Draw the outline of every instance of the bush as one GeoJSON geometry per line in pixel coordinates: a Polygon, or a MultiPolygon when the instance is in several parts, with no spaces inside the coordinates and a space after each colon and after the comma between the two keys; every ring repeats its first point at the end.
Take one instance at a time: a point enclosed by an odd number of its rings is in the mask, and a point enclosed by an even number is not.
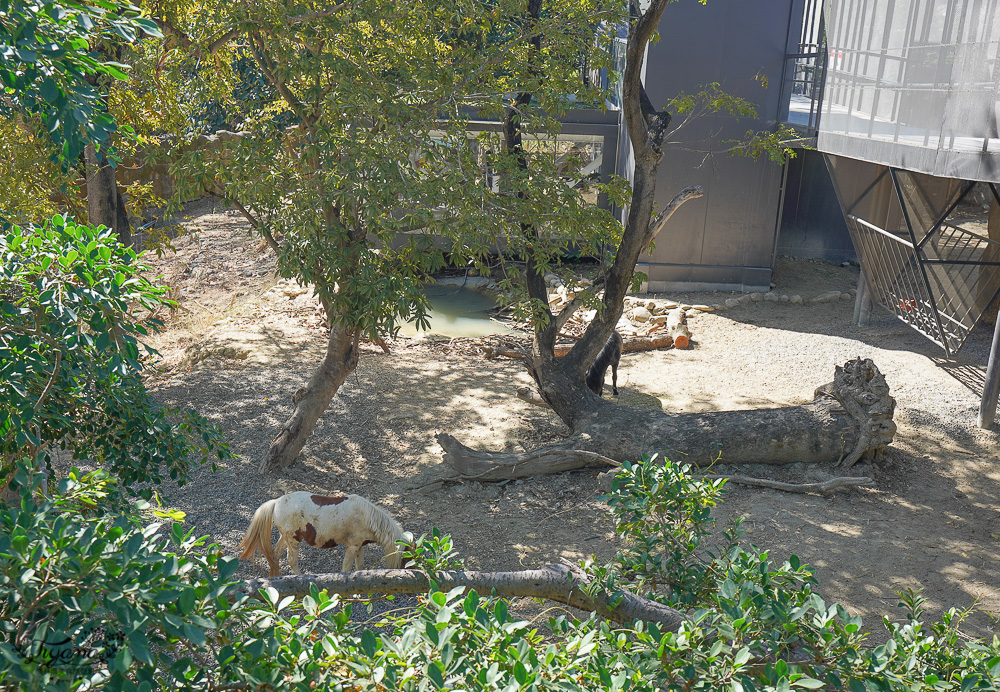
{"type": "MultiPolygon", "coordinates": [[[[9,461],[24,455],[49,462],[53,446],[71,450],[74,459],[88,459],[108,469],[128,490],[136,483],[159,483],[166,475],[183,483],[192,459],[199,461],[230,456],[219,432],[193,410],[180,412],[161,406],[150,397],[142,379],[142,355],[137,338],[160,326],[158,319],[145,319],[159,306],[166,304],[165,289],[148,280],[138,254],[121,244],[110,229],[86,227],[56,215],[46,227],[23,229],[16,226],[0,238],[0,459],[9,461]]],[[[148,498],[152,491],[145,487],[138,493],[148,498]]],[[[145,347],[145,356],[155,352],[145,347]]]]}
{"type": "MultiPolygon", "coordinates": [[[[730,543],[736,533],[721,534],[718,554],[705,524],[712,518],[699,509],[718,501],[721,485],[691,477],[690,469],[649,461],[624,467],[611,497],[629,535],[658,534],[672,557],[679,551],[699,565],[688,571],[670,559],[652,560],[634,578],[620,570],[636,564],[636,555],[664,553],[635,542],[617,560],[595,571],[600,587],[645,589],[662,597],[666,589],[686,594],[688,621],[676,632],[663,632],[654,626],[615,627],[596,618],[555,617],[542,624],[513,618],[504,599],[433,591],[405,616],[373,623],[391,630],[385,634],[351,621],[351,606],[316,590],[299,602],[269,589],[253,600],[233,589],[236,561],[172,524],[167,531],[143,526],[134,513],[99,514],[113,483],[103,472],[63,479],[54,498],[39,503],[30,491],[39,479],[25,462],[14,480],[22,492],[21,507],[0,509],[0,686],[37,690],[316,690],[733,690],[987,690],[1000,685],[1000,642],[971,640],[958,632],[964,614],[951,610],[938,622],[925,623],[919,594],[903,593],[904,622],[886,622],[888,642],[868,648],[861,621],[817,595],[812,574],[794,559],[775,567],[764,553],[730,543]],[[663,511],[644,515],[624,508],[644,502],[663,511]],[[670,495],[686,498],[685,511],[668,508],[670,495]],[[650,564],[668,565],[672,578],[656,577],[650,564]],[[694,575],[693,589],[680,588],[677,576],[694,575]],[[689,550],[692,536],[701,536],[700,550],[689,550]]],[[[418,562],[435,571],[456,564],[449,538],[432,533],[411,550],[418,562]]]]}

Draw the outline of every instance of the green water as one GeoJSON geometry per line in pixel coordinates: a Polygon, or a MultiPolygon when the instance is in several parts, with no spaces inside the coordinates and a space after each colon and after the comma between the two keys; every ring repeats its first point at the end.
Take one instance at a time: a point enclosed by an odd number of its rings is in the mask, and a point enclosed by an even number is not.
{"type": "Polygon", "coordinates": [[[459,286],[431,284],[424,289],[431,306],[428,316],[431,325],[428,331],[418,331],[415,323],[404,324],[400,330],[400,334],[411,335],[430,333],[448,337],[476,337],[494,334],[512,333],[510,329],[499,323],[492,321],[486,312],[497,305],[491,296],[483,292],[459,286]]]}

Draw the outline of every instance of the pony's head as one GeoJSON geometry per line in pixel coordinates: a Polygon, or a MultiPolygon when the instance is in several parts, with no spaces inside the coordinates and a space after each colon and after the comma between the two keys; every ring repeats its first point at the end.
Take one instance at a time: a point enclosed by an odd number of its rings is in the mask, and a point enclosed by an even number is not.
{"type": "Polygon", "coordinates": [[[415,542],[412,532],[404,531],[402,536],[396,543],[396,551],[392,556],[394,559],[392,562],[387,554],[386,563],[389,568],[396,569],[415,569],[419,566],[411,556],[415,548],[415,542]]]}

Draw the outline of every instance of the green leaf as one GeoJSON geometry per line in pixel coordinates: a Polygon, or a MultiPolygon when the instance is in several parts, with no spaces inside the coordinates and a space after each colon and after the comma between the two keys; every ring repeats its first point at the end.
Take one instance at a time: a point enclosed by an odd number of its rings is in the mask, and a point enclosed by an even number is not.
{"type": "Polygon", "coordinates": [[[441,670],[436,662],[430,662],[427,667],[427,673],[428,677],[434,684],[439,690],[444,687],[444,678],[441,670]]]}
{"type": "Polygon", "coordinates": [[[46,77],[42,82],[39,89],[40,94],[45,101],[50,104],[55,105],[62,95],[62,93],[55,81],[50,77],[46,77]]]}
{"type": "Polygon", "coordinates": [[[374,634],[371,630],[367,629],[362,632],[361,637],[360,645],[365,654],[370,658],[374,657],[377,649],[377,642],[374,634]]]}

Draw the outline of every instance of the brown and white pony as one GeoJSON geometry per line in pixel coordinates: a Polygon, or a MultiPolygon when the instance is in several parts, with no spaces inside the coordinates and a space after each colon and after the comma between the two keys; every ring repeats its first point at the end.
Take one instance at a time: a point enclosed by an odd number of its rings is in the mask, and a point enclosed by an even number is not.
{"type": "Polygon", "coordinates": [[[388,512],[360,496],[354,494],[332,497],[300,491],[290,493],[261,505],[255,512],[239,548],[244,549],[240,560],[254,559],[258,550],[267,559],[272,579],[280,574],[279,560],[283,551],[287,549],[288,563],[293,573],[300,574],[298,566],[298,553],[302,541],[317,548],[331,548],[337,545],[345,545],[346,551],[343,567],[344,572],[363,568],[365,544],[377,543],[385,550],[385,561],[388,568],[400,568],[402,559],[401,547],[396,543],[406,538],[403,530],[388,512]],[[272,548],[271,544],[272,527],[277,528],[280,538],[272,548]]]}

